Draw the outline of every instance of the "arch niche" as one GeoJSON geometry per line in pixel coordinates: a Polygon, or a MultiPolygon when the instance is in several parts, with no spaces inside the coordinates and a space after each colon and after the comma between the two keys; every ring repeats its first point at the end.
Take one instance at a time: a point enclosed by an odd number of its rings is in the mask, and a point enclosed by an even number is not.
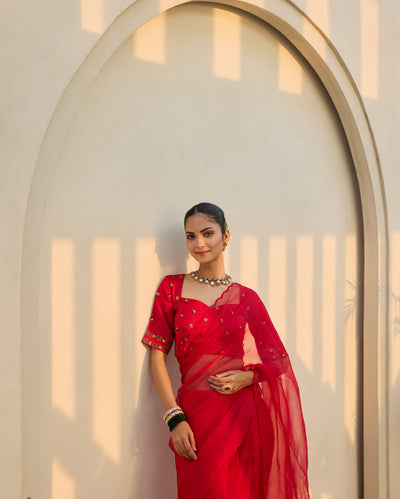
{"type": "MultiPolygon", "coordinates": [[[[361,202],[364,240],[363,269],[363,400],[363,450],[364,474],[364,498],[369,499],[386,496],[387,417],[386,378],[387,256],[387,238],[385,200],[377,153],[372,132],[358,90],[341,58],[330,42],[312,21],[288,0],[271,0],[263,6],[233,0],[207,3],[232,7],[253,15],[273,27],[285,37],[308,62],[318,76],[329,95],[340,119],[351,153],[356,172],[361,202]],[[378,294],[378,282],[382,290],[378,294]]],[[[133,4],[116,19],[98,41],[77,71],[62,96],[50,124],[42,145],[33,179],[27,208],[24,241],[22,284],[22,356],[24,392],[23,399],[23,471],[28,470],[33,477],[33,468],[38,465],[34,457],[35,449],[40,443],[40,435],[28,431],[33,427],[39,428],[39,421],[35,421],[35,408],[39,376],[37,359],[39,355],[38,339],[40,322],[37,285],[39,278],[40,228],[45,206],[47,192],[62,143],[75,112],[83,96],[107,60],[127,37],[155,16],[173,7],[190,2],[170,1],[161,2],[139,1],[133,4]]]]}

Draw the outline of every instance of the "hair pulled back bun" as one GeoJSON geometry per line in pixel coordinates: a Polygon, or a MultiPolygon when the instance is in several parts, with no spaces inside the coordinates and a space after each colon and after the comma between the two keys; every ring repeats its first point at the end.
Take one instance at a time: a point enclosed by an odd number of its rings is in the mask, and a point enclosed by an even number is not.
{"type": "Polygon", "coordinates": [[[184,219],[184,225],[186,226],[187,219],[197,213],[203,214],[218,224],[221,228],[222,234],[225,234],[227,228],[227,224],[225,218],[223,210],[216,205],[211,203],[206,202],[202,202],[195,205],[186,212],[184,219]]]}

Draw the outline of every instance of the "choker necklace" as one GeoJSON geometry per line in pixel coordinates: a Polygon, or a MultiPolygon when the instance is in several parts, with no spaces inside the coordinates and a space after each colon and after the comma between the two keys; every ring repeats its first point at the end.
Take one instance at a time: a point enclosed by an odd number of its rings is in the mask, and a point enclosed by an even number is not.
{"type": "Polygon", "coordinates": [[[227,274],[222,278],[212,278],[210,279],[200,276],[197,271],[194,271],[190,273],[192,278],[200,283],[210,284],[211,286],[218,285],[223,285],[225,286],[230,284],[232,280],[232,278],[227,274]]]}

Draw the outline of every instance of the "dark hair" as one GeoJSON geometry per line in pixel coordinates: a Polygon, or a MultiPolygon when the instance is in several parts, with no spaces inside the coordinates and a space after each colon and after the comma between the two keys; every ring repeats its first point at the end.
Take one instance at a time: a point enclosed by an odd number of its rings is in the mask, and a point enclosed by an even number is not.
{"type": "Polygon", "coordinates": [[[184,225],[186,225],[187,219],[197,213],[200,213],[205,215],[210,219],[217,223],[221,228],[222,234],[225,234],[227,227],[223,210],[216,205],[211,203],[206,202],[202,202],[195,205],[190,209],[186,212],[184,219],[184,225]]]}

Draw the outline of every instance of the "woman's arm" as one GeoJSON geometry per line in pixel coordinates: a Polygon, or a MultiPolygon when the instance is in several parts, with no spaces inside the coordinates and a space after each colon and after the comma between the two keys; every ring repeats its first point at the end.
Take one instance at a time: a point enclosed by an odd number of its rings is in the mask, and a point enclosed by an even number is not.
{"type": "MultiPolygon", "coordinates": [[[[155,385],[161,401],[166,411],[177,405],[169,375],[166,366],[166,354],[159,350],[151,348],[150,364],[151,370],[155,385]]],[[[184,420],[174,428],[171,433],[173,445],[178,454],[188,459],[194,460],[198,459],[195,453],[196,447],[193,433],[188,423],[184,420]]]]}
{"type": "Polygon", "coordinates": [[[178,405],[174,396],[172,385],[166,367],[166,354],[159,350],[152,347],[150,357],[150,366],[154,382],[158,393],[165,410],[167,410],[178,405]]]}

